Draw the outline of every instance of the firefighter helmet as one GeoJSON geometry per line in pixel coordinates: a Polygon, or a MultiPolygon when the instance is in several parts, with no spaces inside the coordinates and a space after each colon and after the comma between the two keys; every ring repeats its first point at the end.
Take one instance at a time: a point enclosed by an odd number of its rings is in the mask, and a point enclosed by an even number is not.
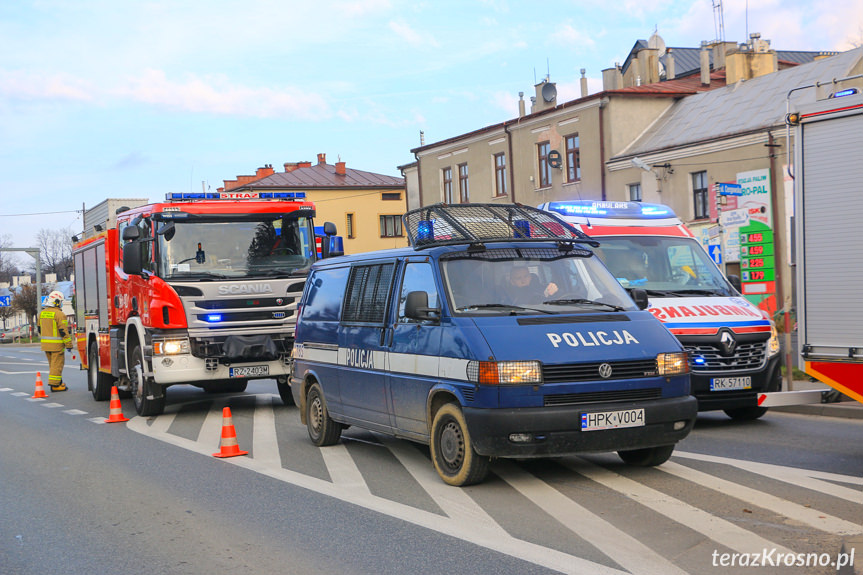
{"type": "Polygon", "coordinates": [[[65,299],[63,293],[57,290],[53,290],[47,297],[47,305],[49,306],[60,307],[64,299],[65,299]]]}

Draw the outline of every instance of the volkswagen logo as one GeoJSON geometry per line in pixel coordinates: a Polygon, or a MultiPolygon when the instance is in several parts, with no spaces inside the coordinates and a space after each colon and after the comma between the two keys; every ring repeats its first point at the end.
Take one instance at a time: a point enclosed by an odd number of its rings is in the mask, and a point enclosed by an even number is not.
{"type": "Polygon", "coordinates": [[[612,374],[612,367],[609,363],[604,363],[599,366],[599,375],[605,379],[609,378],[612,374]]]}
{"type": "Polygon", "coordinates": [[[722,351],[724,355],[728,356],[733,354],[736,347],[736,341],[732,333],[724,330],[720,338],[720,346],[722,351]]]}

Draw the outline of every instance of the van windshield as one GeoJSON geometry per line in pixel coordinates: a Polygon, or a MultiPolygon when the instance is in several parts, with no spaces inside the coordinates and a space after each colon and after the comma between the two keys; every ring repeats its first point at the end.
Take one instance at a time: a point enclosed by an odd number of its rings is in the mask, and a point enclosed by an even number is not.
{"type": "Polygon", "coordinates": [[[737,294],[696,239],[684,237],[630,236],[620,237],[601,237],[601,247],[596,249],[596,253],[622,285],[627,288],[635,287],[645,289],[651,296],[674,295],[709,295],[732,296],[737,294]]]}
{"type": "Polygon", "coordinates": [[[197,220],[184,222],[176,221],[156,234],[159,275],[165,279],[178,279],[195,277],[238,278],[270,277],[307,272],[314,261],[314,234],[310,219],[305,217],[275,217],[262,214],[260,218],[244,216],[236,221],[221,220],[215,221],[197,220]]]}
{"type": "Polygon", "coordinates": [[[452,310],[457,314],[507,315],[524,313],[564,314],[628,310],[633,311],[637,309],[626,292],[590,251],[582,250],[564,253],[556,249],[536,248],[492,249],[477,253],[458,252],[441,258],[445,291],[452,310]]]}

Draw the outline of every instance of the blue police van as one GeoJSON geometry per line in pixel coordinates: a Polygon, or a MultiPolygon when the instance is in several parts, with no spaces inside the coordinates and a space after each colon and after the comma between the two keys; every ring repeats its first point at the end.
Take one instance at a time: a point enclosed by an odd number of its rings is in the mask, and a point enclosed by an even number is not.
{"type": "Polygon", "coordinates": [[[528,458],[615,450],[626,463],[645,466],[658,465],[669,459],[675,445],[691,431],[698,407],[690,393],[689,362],[678,340],[646,310],[647,294],[635,289],[630,296],[592,252],[599,244],[552,213],[514,204],[436,205],[407,212],[402,219],[412,247],[333,258],[314,263],[302,297],[293,354],[291,390],[312,442],[320,447],[337,443],[344,428],[355,426],[429,445],[433,465],[445,483],[460,486],[483,481],[492,457],[528,458]]]}

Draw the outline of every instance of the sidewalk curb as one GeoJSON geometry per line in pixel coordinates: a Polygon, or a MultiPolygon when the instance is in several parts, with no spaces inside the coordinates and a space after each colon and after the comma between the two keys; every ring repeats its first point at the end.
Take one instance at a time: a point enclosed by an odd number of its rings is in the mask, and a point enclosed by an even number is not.
{"type": "Polygon", "coordinates": [[[860,558],[863,553],[863,535],[857,535],[852,537],[844,539],[842,543],[841,552],[848,554],[853,554],[852,558],[855,563],[837,569],[838,575],[863,575],[863,567],[860,558]]]}
{"type": "Polygon", "coordinates": [[[841,402],[839,403],[817,404],[790,406],[771,407],[768,412],[773,411],[786,413],[790,413],[836,417],[850,419],[863,419],[863,404],[855,402],[841,402]]]}

